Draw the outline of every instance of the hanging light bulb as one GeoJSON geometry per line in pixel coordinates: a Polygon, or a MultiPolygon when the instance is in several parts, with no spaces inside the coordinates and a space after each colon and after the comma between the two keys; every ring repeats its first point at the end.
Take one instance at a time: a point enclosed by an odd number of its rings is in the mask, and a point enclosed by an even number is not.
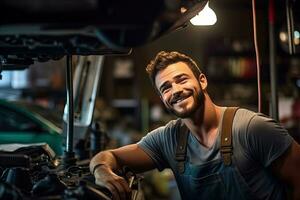
{"type": "Polygon", "coordinates": [[[207,3],[202,11],[201,11],[194,17],[190,20],[191,23],[196,26],[206,26],[213,25],[217,22],[217,18],[215,12],[208,6],[209,2],[207,2],[207,3]]]}

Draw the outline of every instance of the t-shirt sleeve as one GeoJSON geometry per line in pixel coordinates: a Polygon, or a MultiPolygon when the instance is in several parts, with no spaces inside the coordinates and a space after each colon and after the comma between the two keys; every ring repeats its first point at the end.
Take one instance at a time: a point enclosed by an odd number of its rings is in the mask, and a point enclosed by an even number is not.
{"type": "Polygon", "coordinates": [[[248,138],[247,142],[248,142],[250,152],[254,159],[259,161],[263,166],[268,167],[275,160],[285,152],[290,146],[293,141],[293,139],[283,127],[274,120],[267,117],[261,114],[256,114],[251,120],[249,124],[247,136],[248,138]]]}
{"type": "Polygon", "coordinates": [[[150,132],[145,136],[137,143],[139,147],[145,151],[151,158],[155,164],[158,170],[160,171],[168,167],[169,167],[169,165],[166,158],[165,157],[164,146],[166,135],[165,127],[161,127],[159,128],[154,130],[150,132]]]}

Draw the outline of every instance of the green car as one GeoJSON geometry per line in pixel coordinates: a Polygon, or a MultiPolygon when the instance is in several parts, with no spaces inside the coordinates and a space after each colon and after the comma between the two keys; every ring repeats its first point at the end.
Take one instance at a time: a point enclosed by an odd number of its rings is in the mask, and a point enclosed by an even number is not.
{"type": "Polygon", "coordinates": [[[0,144],[19,143],[25,144],[32,143],[37,143],[44,142],[48,144],[54,151],[57,155],[61,155],[63,151],[62,122],[62,116],[55,112],[51,110],[43,108],[43,107],[23,102],[11,102],[4,100],[0,100],[0,144]]]}

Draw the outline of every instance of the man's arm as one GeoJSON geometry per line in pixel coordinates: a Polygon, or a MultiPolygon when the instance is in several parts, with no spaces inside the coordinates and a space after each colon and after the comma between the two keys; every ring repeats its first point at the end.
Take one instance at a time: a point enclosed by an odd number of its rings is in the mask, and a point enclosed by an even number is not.
{"type": "Polygon", "coordinates": [[[93,157],[90,163],[90,172],[94,173],[96,184],[108,188],[112,193],[114,199],[124,199],[128,198],[130,191],[127,183],[124,178],[120,177],[116,173],[124,167],[122,166],[127,166],[135,172],[138,173],[153,169],[155,168],[154,162],[152,160],[137,144],[132,144],[117,149],[100,152],[93,157]]]}
{"type": "Polygon", "coordinates": [[[300,145],[294,141],[293,142],[287,151],[272,163],[271,166],[276,175],[278,175],[280,179],[287,183],[291,186],[292,190],[292,198],[295,200],[300,200],[300,172],[299,174],[300,166],[300,145]]]}

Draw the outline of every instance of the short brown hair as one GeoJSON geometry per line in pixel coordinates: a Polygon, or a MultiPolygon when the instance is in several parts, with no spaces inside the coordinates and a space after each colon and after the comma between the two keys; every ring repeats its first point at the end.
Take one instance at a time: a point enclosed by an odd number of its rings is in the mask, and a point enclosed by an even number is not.
{"type": "Polygon", "coordinates": [[[164,69],[168,66],[175,63],[179,62],[183,62],[186,63],[191,70],[197,79],[202,72],[201,71],[194,60],[188,56],[184,54],[175,51],[169,52],[164,51],[160,51],[153,60],[152,59],[148,65],[147,64],[146,70],[153,85],[156,89],[155,81],[155,77],[159,71],[164,69]]]}

